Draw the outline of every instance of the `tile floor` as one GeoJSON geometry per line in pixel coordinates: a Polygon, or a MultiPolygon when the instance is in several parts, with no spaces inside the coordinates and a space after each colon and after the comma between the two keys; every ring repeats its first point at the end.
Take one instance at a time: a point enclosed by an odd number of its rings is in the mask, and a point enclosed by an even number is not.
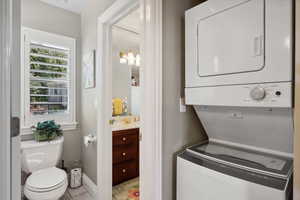
{"type": "Polygon", "coordinates": [[[76,189],[71,189],[69,188],[66,192],[64,196],[61,200],[95,200],[92,195],[88,192],[84,186],[81,187],[76,189]]]}
{"type": "MultiPolygon", "coordinates": [[[[132,190],[132,189],[137,191],[137,193],[139,193],[138,191],[139,183],[139,179],[137,178],[126,182],[125,182],[121,184],[114,187],[113,188],[113,200],[124,200],[139,199],[139,197],[132,198],[128,198],[128,191],[132,190]]],[[[68,188],[65,194],[60,200],[95,200],[95,199],[88,191],[84,186],[81,187],[76,189],[72,189],[68,188]]],[[[26,200],[28,200],[24,197],[21,199],[26,200]]]]}
{"type": "MultiPolygon", "coordinates": [[[[72,189],[68,188],[65,194],[60,200],[95,200],[92,195],[88,192],[84,186],[81,187],[76,189],[72,189]]],[[[27,198],[23,196],[22,200],[27,200],[27,198]]]]}
{"type": "Polygon", "coordinates": [[[112,200],[139,200],[139,178],[136,178],[120,184],[113,187],[113,193],[112,191],[113,196],[112,200]]]}

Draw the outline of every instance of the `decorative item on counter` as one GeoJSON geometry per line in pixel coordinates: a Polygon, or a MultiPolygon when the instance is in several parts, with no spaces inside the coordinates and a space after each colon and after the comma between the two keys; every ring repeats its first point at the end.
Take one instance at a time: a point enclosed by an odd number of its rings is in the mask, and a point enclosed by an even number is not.
{"type": "Polygon", "coordinates": [[[41,141],[49,141],[53,140],[58,136],[62,136],[63,134],[62,130],[60,125],[56,124],[54,120],[48,120],[50,121],[38,122],[36,126],[32,126],[32,128],[35,140],[40,142],[41,141]]]}
{"type": "Polygon", "coordinates": [[[109,119],[109,124],[112,125],[117,121],[115,119],[111,119],[110,121],[109,119]]]}
{"type": "Polygon", "coordinates": [[[125,113],[127,113],[128,109],[127,97],[123,98],[125,99],[118,98],[114,98],[112,101],[112,108],[113,110],[112,115],[115,116],[121,115],[125,113]]]}
{"type": "Polygon", "coordinates": [[[119,98],[114,98],[112,102],[113,104],[113,115],[121,115],[123,112],[123,100],[119,98]]]}
{"type": "Polygon", "coordinates": [[[138,116],[134,116],[133,119],[134,122],[139,122],[140,121],[140,117],[138,116]]]}
{"type": "Polygon", "coordinates": [[[123,113],[127,113],[128,111],[128,100],[126,96],[123,101],[123,113]]]}
{"type": "Polygon", "coordinates": [[[124,117],[122,121],[126,124],[130,124],[132,121],[131,117],[125,117],[125,119],[124,117]]]}

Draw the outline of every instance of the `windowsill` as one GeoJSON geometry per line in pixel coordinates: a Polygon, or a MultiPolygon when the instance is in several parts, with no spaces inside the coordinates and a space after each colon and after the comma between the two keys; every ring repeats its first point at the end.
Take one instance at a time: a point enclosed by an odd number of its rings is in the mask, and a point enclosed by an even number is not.
{"type": "MultiPolygon", "coordinates": [[[[68,124],[61,124],[61,129],[64,131],[69,131],[76,130],[78,127],[78,123],[76,122],[68,124]]],[[[30,127],[22,127],[21,130],[21,135],[28,135],[32,134],[32,128],[30,127]]]]}

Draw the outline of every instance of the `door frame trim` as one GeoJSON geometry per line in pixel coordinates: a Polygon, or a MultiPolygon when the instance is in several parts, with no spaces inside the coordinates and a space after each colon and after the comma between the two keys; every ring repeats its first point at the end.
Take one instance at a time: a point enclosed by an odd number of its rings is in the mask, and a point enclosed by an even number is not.
{"type": "Polygon", "coordinates": [[[141,109],[141,126],[142,140],[140,144],[140,200],[162,200],[162,0],[118,0],[98,18],[98,28],[97,57],[96,84],[98,108],[97,121],[97,135],[98,139],[97,150],[98,159],[97,164],[97,195],[98,199],[103,199],[112,200],[112,137],[111,128],[109,122],[111,118],[112,79],[111,45],[112,41],[111,34],[111,26],[131,11],[140,6],[141,10],[141,21],[142,25],[141,34],[141,46],[142,64],[140,69],[141,77],[141,92],[142,90],[141,101],[145,105],[141,109]]]}
{"type": "Polygon", "coordinates": [[[0,16],[0,66],[0,124],[1,129],[0,140],[0,159],[2,164],[0,166],[0,199],[11,199],[11,143],[10,128],[11,106],[10,100],[11,96],[11,75],[10,56],[12,49],[12,0],[2,0],[0,3],[0,9],[1,7],[0,16]]]}

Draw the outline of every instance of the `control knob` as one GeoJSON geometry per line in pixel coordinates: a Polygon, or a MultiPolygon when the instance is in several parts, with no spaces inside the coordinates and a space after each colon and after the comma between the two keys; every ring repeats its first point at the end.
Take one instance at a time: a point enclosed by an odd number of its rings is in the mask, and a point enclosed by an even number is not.
{"type": "Polygon", "coordinates": [[[256,87],[251,90],[250,95],[253,100],[258,100],[256,101],[263,100],[265,98],[266,94],[266,92],[264,88],[258,86],[256,87]]]}

